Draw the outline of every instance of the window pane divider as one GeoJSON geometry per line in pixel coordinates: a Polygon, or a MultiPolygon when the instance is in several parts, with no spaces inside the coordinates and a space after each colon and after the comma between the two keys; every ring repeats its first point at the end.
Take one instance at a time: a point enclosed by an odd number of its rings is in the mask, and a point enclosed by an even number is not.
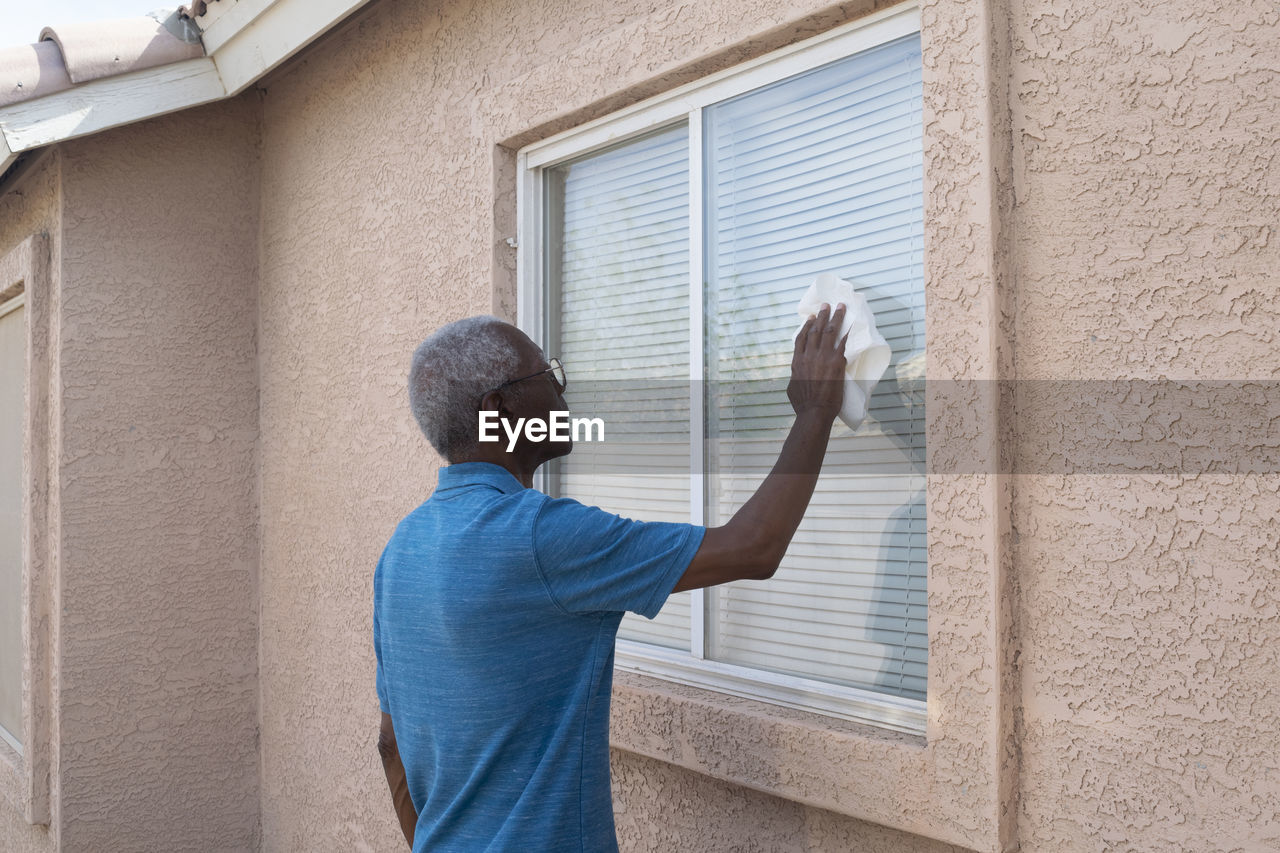
{"type": "MultiPolygon", "coordinates": [[[[703,236],[701,224],[703,220],[703,181],[702,122],[701,107],[695,107],[688,114],[689,243],[690,325],[690,523],[702,526],[706,525],[705,488],[705,441],[703,390],[704,366],[703,236]]],[[[690,603],[690,652],[698,660],[706,657],[706,589],[700,588],[692,591],[690,603]]]]}

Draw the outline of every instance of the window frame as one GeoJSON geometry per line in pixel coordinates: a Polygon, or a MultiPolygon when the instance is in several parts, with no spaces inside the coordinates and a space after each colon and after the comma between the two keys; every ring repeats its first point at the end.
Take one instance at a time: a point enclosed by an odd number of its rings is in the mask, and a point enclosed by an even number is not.
{"type": "MultiPolygon", "coordinates": [[[[0,319],[26,306],[26,300],[25,281],[16,283],[17,290],[16,294],[9,295],[12,288],[0,288],[0,319]]],[[[21,756],[25,753],[22,743],[19,739],[23,732],[11,732],[0,724],[0,742],[21,756]]],[[[20,602],[23,598],[21,588],[18,595],[20,602]]],[[[26,395],[26,382],[24,381],[23,395],[26,395]]],[[[25,444],[25,423],[22,439],[25,444]]],[[[23,480],[19,479],[19,489],[23,480]]],[[[21,578],[18,583],[21,587],[21,578]]],[[[24,357],[26,347],[24,345],[24,357]]],[[[19,650],[20,656],[23,651],[19,650]]]]}
{"type": "MultiPolygon", "coordinates": [[[[701,222],[703,189],[702,110],[712,105],[921,31],[921,15],[918,3],[910,2],[872,13],[852,23],[654,97],[521,149],[517,154],[517,324],[541,344],[549,339],[552,289],[545,280],[547,261],[544,251],[549,204],[544,192],[543,170],[664,128],[685,124],[688,129],[690,222],[701,222]]],[[[691,591],[691,650],[675,650],[624,639],[617,640],[615,662],[619,669],[723,693],[866,724],[913,735],[924,735],[927,727],[927,701],[901,698],[873,691],[706,659],[705,590],[691,591]]],[[[690,353],[703,353],[703,228],[690,228],[690,353]]],[[[690,523],[705,524],[705,467],[702,441],[690,441],[690,523]]],[[[703,401],[691,400],[691,436],[705,433],[703,401]]],[[[703,375],[702,358],[690,359],[691,388],[699,388],[703,375]]],[[[546,472],[540,471],[537,486],[547,489],[546,472]]]]}
{"type": "Polygon", "coordinates": [[[28,238],[0,259],[0,293],[21,289],[21,297],[4,300],[6,308],[15,308],[14,302],[22,302],[26,324],[25,409],[23,415],[22,530],[22,727],[20,747],[0,736],[0,797],[13,805],[30,825],[48,825],[50,821],[52,734],[52,685],[50,659],[52,645],[51,604],[52,550],[48,514],[53,499],[48,471],[51,448],[56,446],[48,394],[51,356],[50,309],[51,272],[48,236],[39,233],[28,238]]]}

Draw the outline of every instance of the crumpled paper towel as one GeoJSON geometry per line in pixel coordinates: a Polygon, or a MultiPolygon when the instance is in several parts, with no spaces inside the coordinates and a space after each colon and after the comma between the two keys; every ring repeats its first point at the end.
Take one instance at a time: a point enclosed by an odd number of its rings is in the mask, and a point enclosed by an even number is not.
{"type": "Polygon", "coordinates": [[[848,334],[845,350],[847,364],[843,404],[839,414],[840,419],[852,429],[856,429],[866,417],[868,400],[874,387],[883,375],[891,359],[891,348],[880,334],[865,296],[856,290],[852,284],[827,272],[818,276],[801,298],[797,310],[802,321],[793,338],[797,337],[804,321],[811,315],[817,314],[823,303],[829,304],[833,312],[839,303],[846,304],[846,311],[840,335],[848,334]]]}

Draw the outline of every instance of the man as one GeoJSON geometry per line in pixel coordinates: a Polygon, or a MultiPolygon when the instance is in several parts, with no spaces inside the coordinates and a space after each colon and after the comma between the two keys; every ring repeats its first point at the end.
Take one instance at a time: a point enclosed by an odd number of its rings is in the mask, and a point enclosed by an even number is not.
{"type": "Polygon", "coordinates": [[[787,395],[797,416],[773,470],[750,500],[722,528],[630,521],[572,500],[551,498],[530,488],[538,465],[571,451],[571,442],[531,441],[480,443],[479,412],[490,411],[511,423],[566,410],[564,373],[520,330],[491,317],[473,317],[445,326],[423,342],[415,354],[409,380],[413,413],[433,446],[447,461],[433,495],[400,523],[381,557],[374,578],[374,637],[382,721],[378,745],[402,830],[414,851],[617,851],[609,777],[608,730],[614,639],[624,610],[653,618],[671,592],[773,576],[812,496],[843,390],[844,340],[838,338],[845,306],[822,306],[797,335],[787,395]]]}

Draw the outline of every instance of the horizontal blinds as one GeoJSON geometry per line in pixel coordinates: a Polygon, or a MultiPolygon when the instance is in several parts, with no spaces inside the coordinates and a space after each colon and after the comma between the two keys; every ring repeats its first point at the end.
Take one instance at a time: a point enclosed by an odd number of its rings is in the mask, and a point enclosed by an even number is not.
{"type": "MultiPolygon", "coordinates": [[[[648,521],[689,521],[689,329],[688,132],[685,124],[546,171],[550,204],[548,257],[554,348],[566,366],[569,383],[564,397],[575,417],[598,417],[605,423],[605,444],[581,442],[558,464],[557,493],[624,516],[648,521]]],[[[689,593],[672,596],[654,621],[627,613],[619,632],[620,637],[688,651],[690,643],[689,593]]]]}
{"type": "Polygon", "coordinates": [[[779,572],[768,582],[743,582],[717,588],[709,595],[708,652],[713,659],[919,699],[925,698],[927,665],[925,435],[923,398],[910,380],[922,375],[924,344],[921,103],[919,38],[914,35],[705,109],[707,405],[710,523],[722,524],[750,497],[772,463],[793,417],[785,395],[799,296],[818,274],[829,271],[853,282],[865,296],[892,351],[892,364],[869,401],[869,419],[854,433],[837,422],[819,487],[779,572]]]}

